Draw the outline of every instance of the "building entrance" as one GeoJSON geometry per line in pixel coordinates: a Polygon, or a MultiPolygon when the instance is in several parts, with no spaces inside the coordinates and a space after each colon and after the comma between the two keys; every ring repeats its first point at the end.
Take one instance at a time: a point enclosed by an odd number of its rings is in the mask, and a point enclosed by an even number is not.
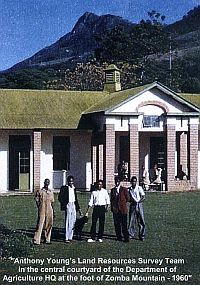
{"type": "Polygon", "coordinates": [[[159,168],[165,169],[165,155],[164,138],[162,137],[151,137],[150,140],[150,169],[153,169],[154,165],[157,164],[159,168]]]}
{"type": "Polygon", "coordinates": [[[24,135],[13,135],[9,136],[9,189],[12,190],[26,190],[30,189],[30,151],[31,143],[30,136],[24,135]]]}

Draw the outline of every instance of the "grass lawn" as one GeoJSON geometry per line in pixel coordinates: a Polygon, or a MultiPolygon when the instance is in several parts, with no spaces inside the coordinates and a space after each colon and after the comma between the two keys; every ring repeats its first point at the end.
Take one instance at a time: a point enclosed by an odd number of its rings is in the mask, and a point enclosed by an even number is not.
{"type": "MultiPolygon", "coordinates": [[[[85,273],[67,273],[61,274],[55,273],[56,276],[61,275],[70,276],[79,275],[79,281],[66,281],[45,282],[45,284],[134,284],[185,284],[200,285],[200,275],[199,271],[200,265],[200,236],[199,232],[200,226],[200,213],[199,209],[200,201],[200,192],[189,192],[187,193],[169,193],[165,194],[157,193],[147,193],[144,206],[146,225],[146,240],[142,242],[136,239],[132,240],[128,243],[119,242],[115,240],[112,216],[111,212],[107,212],[105,232],[105,238],[103,243],[98,243],[88,244],[85,239],[88,237],[91,223],[91,215],[88,223],[84,228],[83,240],[74,242],[70,244],[63,244],[63,225],[64,215],[60,210],[56,195],[55,198],[55,205],[56,215],[51,245],[42,244],[36,248],[36,252],[30,258],[46,259],[51,257],[56,259],[63,258],[69,260],[75,259],[76,264],[68,266],[77,268],[86,267],[88,268],[101,267],[101,273],[91,273],[88,275],[94,277],[104,275],[104,281],[80,281],[80,275],[89,276],[85,273]],[[137,262],[135,264],[121,265],[111,264],[111,276],[120,276],[122,275],[132,277],[138,274],[129,272],[113,273],[113,267],[123,268],[119,270],[125,270],[126,266],[133,268],[161,267],[173,268],[177,265],[177,269],[175,273],[138,273],[139,276],[166,276],[165,282],[146,281],[137,281],[133,280],[125,281],[119,279],[115,280],[105,281],[105,275],[109,275],[109,273],[103,273],[104,268],[108,268],[110,264],[98,264],[98,258],[107,259],[112,258],[116,263],[118,259],[124,260],[128,258],[137,262]],[[78,257],[82,260],[95,258],[95,264],[77,264],[78,257]],[[162,265],[148,264],[143,263],[150,260],[163,259],[162,265]],[[179,280],[173,281],[171,275],[178,275],[179,280]],[[166,258],[171,258],[171,263],[166,264],[166,258]],[[168,276],[172,280],[167,280],[168,276]],[[142,264],[138,263],[142,260],[142,264]],[[189,277],[189,281],[185,280],[189,277]],[[192,278],[187,276],[192,275],[192,278]]],[[[32,239],[37,216],[37,210],[32,196],[11,196],[7,197],[0,197],[0,211],[1,223],[12,229],[23,230],[32,239]]],[[[0,275],[0,284],[10,284],[7,282],[2,283],[2,279],[5,274],[10,275],[14,275],[18,274],[18,265],[10,261],[5,261],[1,263],[0,275]]],[[[89,197],[88,194],[80,193],[79,198],[83,213],[86,209],[89,197]]],[[[32,284],[29,282],[12,282],[15,284],[32,284]]],[[[38,285],[43,282],[34,282],[38,285]]],[[[64,266],[62,265],[55,265],[58,267],[64,266]]],[[[54,267],[51,263],[50,267],[54,267]]]]}

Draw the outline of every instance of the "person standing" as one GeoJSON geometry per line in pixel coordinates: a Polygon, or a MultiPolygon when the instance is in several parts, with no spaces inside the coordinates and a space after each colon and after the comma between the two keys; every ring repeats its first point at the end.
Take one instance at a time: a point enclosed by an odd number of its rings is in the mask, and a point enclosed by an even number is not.
{"type": "Polygon", "coordinates": [[[45,231],[45,241],[46,243],[50,243],[52,228],[53,225],[54,211],[53,205],[54,201],[54,196],[53,191],[49,188],[50,180],[45,178],[44,183],[44,187],[38,191],[37,191],[35,195],[35,199],[38,209],[38,218],[37,227],[34,236],[33,243],[39,245],[41,242],[41,238],[43,227],[45,231]]]}
{"type": "Polygon", "coordinates": [[[110,205],[110,199],[107,190],[103,188],[103,182],[102,180],[98,180],[96,184],[96,190],[92,191],[90,199],[87,210],[85,216],[88,216],[91,207],[93,207],[92,219],[92,223],[90,233],[91,238],[88,239],[88,242],[95,242],[96,234],[96,229],[97,221],[99,220],[98,240],[99,242],[103,242],[102,241],[104,230],[105,218],[105,214],[109,205],[110,205]]]}
{"type": "Polygon", "coordinates": [[[142,183],[143,189],[148,191],[149,189],[150,180],[149,179],[149,174],[147,170],[145,168],[143,164],[142,169],[142,183]]]}
{"type": "Polygon", "coordinates": [[[145,236],[145,224],[143,208],[142,202],[145,200],[145,195],[144,191],[141,186],[137,186],[137,178],[138,177],[134,176],[131,179],[131,187],[128,188],[130,197],[130,201],[129,218],[129,226],[128,230],[129,234],[130,237],[134,237],[136,229],[136,223],[138,224],[139,230],[139,238],[142,242],[143,241],[145,236]]]}
{"type": "Polygon", "coordinates": [[[155,178],[153,182],[153,183],[157,184],[161,184],[161,177],[162,169],[157,166],[159,165],[155,164],[153,170],[154,168],[154,174],[155,172],[154,176],[155,174],[155,178]]]}
{"type": "Polygon", "coordinates": [[[115,187],[111,189],[111,210],[113,214],[113,218],[116,236],[118,241],[122,241],[122,234],[125,242],[129,242],[129,235],[127,227],[127,215],[128,211],[127,202],[129,202],[130,198],[129,197],[128,189],[120,185],[120,180],[118,176],[116,176],[115,179],[115,187]]]}
{"type": "Polygon", "coordinates": [[[62,186],[59,193],[58,198],[61,207],[61,211],[65,211],[65,242],[68,243],[72,241],[74,230],[74,226],[76,219],[76,212],[79,211],[81,215],[81,212],[79,204],[77,197],[76,189],[74,185],[74,177],[72,176],[68,176],[67,181],[67,185],[62,186]]]}
{"type": "Polygon", "coordinates": [[[123,159],[121,163],[119,163],[118,168],[118,175],[120,179],[120,181],[126,181],[128,177],[128,166],[127,164],[123,159]]]}

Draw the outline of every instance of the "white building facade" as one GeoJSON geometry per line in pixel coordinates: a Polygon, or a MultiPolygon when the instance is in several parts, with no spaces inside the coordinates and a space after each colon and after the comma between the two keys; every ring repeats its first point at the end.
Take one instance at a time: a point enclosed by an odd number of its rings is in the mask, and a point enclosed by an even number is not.
{"type": "MultiPolygon", "coordinates": [[[[88,96],[96,96],[91,94],[80,94],[87,98],[82,102],[83,110],[77,112],[77,123],[75,127],[71,127],[69,117],[64,118],[61,128],[53,123],[45,124],[32,122],[30,117],[29,123],[23,122],[23,127],[10,122],[8,127],[3,121],[0,128],[0,192],[17,191],[34,191],[42,186],[45,178],[50,178],[52,188],[59,189],[65,182],[68,175],[74,175],[77,188],[84,190],[90,190],[91,185],[99,179],[103,179],[106,187],[113,187],[115,175],[118,175],[118,165],[124,160],[128,167],[127,181],[134,175],[140,179],[142,174],[142,166],[150,172],[156,162],[163,171],[163,181],[166,191],[177,191],[194,190],[200,188],[200,157],[199,134],[199,108],[189,101],[159,83],[154,83],[145,87],[110,93],[97,94],[95,101],[85,107],[83,102],[88,102],[88,96]],[[177,177],[180,166],[187,178],[183,180],[177,177]]],[[[58,102],[62,104],[63,98],[69,96],[67,92],[63,92],[58,102]]],[[[74,98],[70,106],[72,115],[78,101],[73,103],[74,98]]],[[[43,95],[37,95],[38,105],[43,95]]],[[[12,96],[12,90],[8,96],[12,96]]]]}

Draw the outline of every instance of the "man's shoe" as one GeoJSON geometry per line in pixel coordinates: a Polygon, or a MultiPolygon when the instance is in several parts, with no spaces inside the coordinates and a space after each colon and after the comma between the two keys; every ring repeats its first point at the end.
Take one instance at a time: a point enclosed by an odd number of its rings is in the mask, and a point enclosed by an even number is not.
{"type": "Polygon", "coordinates": [[[102,239],[98,239],[98,240],[101,244],[103,241],[102,239]]]}
{"type": "Polygon", "coordinates": [[[92,243],[96,241],[90,238],[86,241],[90,243],[92,243]]]}
{"type": "Polygon", "coordinates": [[[140,242],[141,241],[144,241],[144,237],[139,237],[140,242]]]}
{"type": "Polygon", "coordinates": [[[65,240],[65,243],[70,243],[70,240],[65,240]]]}

